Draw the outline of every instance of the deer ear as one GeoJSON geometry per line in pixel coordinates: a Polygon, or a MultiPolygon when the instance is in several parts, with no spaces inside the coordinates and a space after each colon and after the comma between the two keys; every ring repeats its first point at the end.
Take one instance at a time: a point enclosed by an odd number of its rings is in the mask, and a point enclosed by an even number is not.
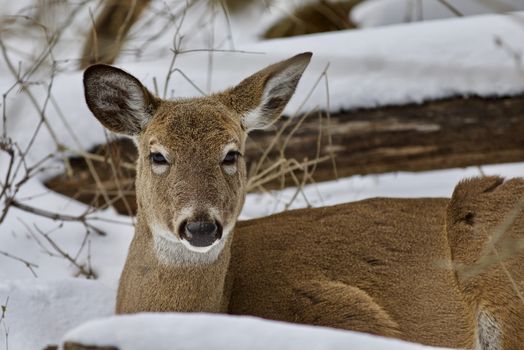
{"type": "Polygon", "coordinates": [[[222,100],[229,106],[239,113],[241,117],[242,124],[247,131],[266,128],[278,119],[283,110],[294,93],[297,85],[303,73],[310,61],[312,53],[306,52],[267,67],[244,80],[235,87],[221,94],[222,100]]]}
{"type": "Polygon", "coordinates": [[[122,70],[108,65],[97,64],[86,69],[83,80],[84,84],[85,99],[89,108],[96,118],[108,129],[116,133],[124,134],[130,136],[136,135],[142,131],[152,117],[160,101],[150,93],[136,78],[122,70]]]}

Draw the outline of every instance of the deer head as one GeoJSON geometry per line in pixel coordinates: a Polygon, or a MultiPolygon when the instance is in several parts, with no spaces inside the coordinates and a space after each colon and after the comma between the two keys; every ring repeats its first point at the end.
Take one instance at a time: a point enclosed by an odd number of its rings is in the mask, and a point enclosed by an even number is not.
{"type": "Polygon", "coordinates": [[[246,193],[246,167],[243,155],[248,131],[266,128],[278,118],[294,92],[300,78],[311,58],[311,53],[303,53],[289,59],[272,65],[247,78],[234,87],[220,93],[205,97],[174,100],[163,100],[153,95],[134,77],[120,69],[105,65],[95,65],[88,68],[84,75],[85,97],[89,108],[97,119],[109,130],[132,137],[138,148],[136,184],[138,207],[138,220],[147,224],[158,249],[163,250],[176,248],[192,255],[205,255],[211,260],[217,257],[233,227],[243,205],[246,193]]]}

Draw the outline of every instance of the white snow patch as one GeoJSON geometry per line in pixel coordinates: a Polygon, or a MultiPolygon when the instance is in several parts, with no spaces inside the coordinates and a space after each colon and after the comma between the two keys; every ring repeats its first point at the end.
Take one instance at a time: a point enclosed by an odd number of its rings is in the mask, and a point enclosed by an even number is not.
{"type": "MultiPolygon", "coordinates": [[[[64,251],[73,256],[78,255],[78,263],[88,268],[88,261],[92,262],[92,268],[99,279],[109,284],[115,285],[121,272],[133,232],[132,219],[128,217],[119,215],[112,209],[94,212],[90,217],[96,217],[102,220],[93,220],[92,224],[107,233],[104,237],[92,232],[85,238],[86,228],[78,222],[58,222],[14,208],[11,208],[5,220],[0,227],[0,250],[26,260],[37,265],[34,271],[39,278],[50,279],[69,277],[77,274],[78,270],[69,261],[62,257],[42,235],[39,231],[48,235],[64,251]],[[108,220],[116,222],[108,222],[103,220],[108,220]]],[[[85,212],[89,207],[68,197],[60,195],[48,189],[35,178],[23,185],[17,197],[24,204],[56,213],[68,215],[79,215],[85,212]]],[[[25,265],[20,262],[0,254],[0,280],[32,278],[32,273],[25,265]]]]}
{"type": "Polygon", "coordinates": [[[421,1],[401,0],[367,0],[355,6],[352,10],[350,15],[352,22],[361,28],[384,26],[409,22],[414,22],[448,18],[455,18],[459,15],[454,11],[458,11],[462,16],[468,16],[507,12],[524,10],[524,2],[521,0],[454,0],[446,3],[451,6],[446,6],[445,2],[437,0],[425,0],[421,1]]]}
{"type": "Polygon", "coordinates": [[[427,350],[435,348],[355,332],[265,320],[257,318],[208,314],[165,314],[144,313],[130,316],[115,316],[105,319],[91,321],[69,332],[64,336],[63,341],[70,341],[84,344],[102,346],[115,346],[120,350],[141,350],[145,349],[166,350],[180,349],[189,350],[221,350],[225,349],[236,350],[263,350],[267,349],[280,350],[343,350],[350,348],[362,350],[427,350]]]}
{"type": "Polygon", "coordinates": [[[0,304],[4,305],[8,300],[4,320],[6,328],[0,326],[0,346],[2,350],[6,343],[4,330],[8,329],[8,349],[15,350],[33,350],[42,349],[48,345],[57,344],[65,331],[94,318],[109,316],[113,314],[115,299],[115,289],[107,286],[101,282],[70,278],[44,281],[32,279],[31,280],[3,281],[0,285],[0,304]]]}

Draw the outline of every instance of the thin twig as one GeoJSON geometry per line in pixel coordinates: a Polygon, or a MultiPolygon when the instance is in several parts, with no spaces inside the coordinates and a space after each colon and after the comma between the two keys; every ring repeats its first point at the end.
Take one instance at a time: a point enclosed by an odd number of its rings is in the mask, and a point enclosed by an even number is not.
{"type": "Polygon", "coordinates": [[[2,305],[0,305],[1,312],[0,319],[0,323],[3,326],[5,335],[5,350],[9,350],[9,344],[8,340],[9,336],[9,330],[6,324],[6,316],[8,308],[9,300],[9,296],[7,296],[6,299],[5,303],[2,305]]]}
{"type": "Polygon", "coordinates": [[[464,14],[446,0],[436,0],[444,6],[456,16],[459,17],[464,17],[464,14]]]}
{"type": "Polygon", "coordinates": [[[35,228],[48,243],[52,246],[54,250],[67,260],[74,266],[77,268],[79,273],[89,279],[95,279],[96,275],[94,273],[91,269],[85,267],[84,265],[80,264],[58,245],[54,240],[50,238],[48,234],[46,234],[41,231],[35,226],[35,228]]]}
{"type": "Polygon", "coordinates": [[[13,255],[7,252],[3,251],[0,250],[0,255],[7,257],[20,262],[22,263],[30,270],[34,277],[38,277],[34,269],[39,267],[37,264],[30,262],[24,259],[13,255]]]}
{"type": "Polygon", "coordinates": [[[103,219],[95,217],[87,217],[83,214],[75,216],[53,212],[38,208],[33,207],[22,203],[16,200],[12,199],[10,205],[24,211],[56,221],[71,222],[78,222],[91,229],[100,235],[105,235],[105,233],[88,222],[88,220],[92,220],[107,221],[103,219]]]}

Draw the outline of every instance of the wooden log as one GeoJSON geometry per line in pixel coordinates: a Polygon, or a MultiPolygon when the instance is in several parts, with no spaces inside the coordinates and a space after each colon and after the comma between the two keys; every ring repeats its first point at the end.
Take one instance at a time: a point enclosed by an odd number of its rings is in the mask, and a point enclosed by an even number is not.
{"type": "MultiPolygon", "coordinates": [[[[258,131],[251,134],[246,147],[246,159],[250,170],[257,167],[258,161],[271,144],[275,144],[259,168],[264,170],[282,157],[293,158],[300,162],[333,155],[336,165],[336,172],[330,159],[307,168],[316,182],[359,174],[368,174],[401,171],[420,171],[498,163],[524,161],[524,95],[504,98],[454,98],[417,104],[333,113],[328,120],[324,112],[312,114],[303,120],[297,118],[280,120],[270,131],[258,131]],[[279,137],[275,136],[287,122],[287,126],[279,137]]],[[[48,187],[56,191],[76,198],[84,202],[99,206],[105,204],[83,159],[71,159],[73,176],[60,175],[47,183],[48,187]]],[[[113,204],[120,213],[134,212],[136,208],[133,184],[134,171],[117,166],[120,190],[126,200],[118,200],[113,204]]],[[[98,147],[96,152],[103,155],[110,154],[116,163],[124,161],[132,163],[136,157],[136,150],[129,140],[120,140],[109,145],[98,147]]],[[[108,163],[95,162],[101,180],[113,199],[118,194],[114,171],[108,163]]],[[[295,184],[289,177],[266,184],[264,188],[275,188],[295,184]]]]}
{"type": "MultiPolygon", "coordinates": [[[[420,171],[496,163],[524,161],[524,95],[511,97],[486,99],[477,97],[465,98],[455,98],[418,104],[334,113],[329,124],[324,120],[322,126],[322,139],[320,155],[328,155],[330,148],[335,155],[339,178],[353,175],[401,171],[420,171]],[[328,144],[328,135],[331,135],[332,143],[328,144]]],[[[299,160],[314,155],[318,132],[318,121],[310,117],[299,129],[291,142],[287,145],[285,153],[299,160]]],[[[256,159],[272,138],[272,134],[260,132],[252,135],[253,143],[249,144],[247,153],[251,159],[256,159]]],[[[314,176],[317,181],[333,179],[335,175],[329,161],[318,165],[314,176]]],[[[292,121],[290,128],[298,122],[292,121]]],[[[276,156],[276,152],[272,152],[271,156],[276,156]]]]}

